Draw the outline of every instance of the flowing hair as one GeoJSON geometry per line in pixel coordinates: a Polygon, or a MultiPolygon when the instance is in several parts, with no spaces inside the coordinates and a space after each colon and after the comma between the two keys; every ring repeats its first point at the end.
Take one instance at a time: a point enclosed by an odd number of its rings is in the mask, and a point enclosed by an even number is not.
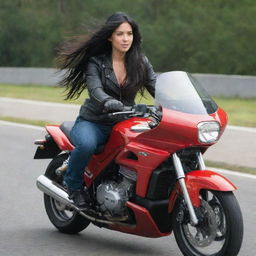
{"type": "Polygon", "coordinates": [[[118,27],[124,22],[128,22],[132,28],[133,34],[133,41],[129,50],[125,55],[126,78],[125,80],[127,84],[138,87],[139,90],[143,96],[144,87],[143,86],[146,82],[147,75],[146,72],[144,56],[141,51],[141,37],[138,26],[133,20],[124,13],[120,12],[116,12],[109,17],[101,28],[88,37],[75,37],[71,40],[64,41],[57,49],[57,61],[60,71],[65,70],[64,78],[59,83],[60,87],[65,87],[67,92],[66,99],[78,98],[82,92],[86,87],[86,80],[85,73],[90,58],[104,54],[111,54],[112,49],[112,45],[109,39],[114,31],[118,27]]]}

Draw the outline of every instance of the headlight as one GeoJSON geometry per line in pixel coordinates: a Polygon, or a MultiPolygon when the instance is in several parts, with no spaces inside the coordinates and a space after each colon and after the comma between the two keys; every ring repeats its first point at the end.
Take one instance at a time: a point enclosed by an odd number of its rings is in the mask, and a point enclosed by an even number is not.
{"type": "Polygon", "coordinates": [[[220,131],[220,126],[218,122],[202,122],[198,124],[198,136],[199,142],[204,143],[212,143],[217,141],[219,137],[220,131]]]}

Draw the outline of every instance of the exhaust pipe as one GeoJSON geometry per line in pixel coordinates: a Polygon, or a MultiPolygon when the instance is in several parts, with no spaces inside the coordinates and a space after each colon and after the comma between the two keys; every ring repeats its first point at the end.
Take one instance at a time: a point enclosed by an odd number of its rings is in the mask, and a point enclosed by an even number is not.
{"type": "Polygon", "coordinates": [[[75,210],[84,217],[88,219],[93,222],[97,222],[107,224],[113,225],[116,224],[123,226],[135,227],[132,225],[125,223],[108,221],[108,220],[99,219],[91,216],[87,214],[83,211],[74,205],[73,201],[72,201],[68,198],[68,194],[61,188],[59,186],[57,183],[51,180],[44,175],[40,175],[37,179],[36,186],[37,184],[38,189],[54,199],[62,203],[68,207],[73,209],[75,210]]]}
{"type": "Polygon", "coordinates": [[[37,179],[37,180],[36,184],[39,190],[40,190],[49,196],[60,202],[69,207],[75,209],[79,210],[74,204],[68,197],[68,194],[62,189],[58,186],[58,184],[48,178],[44,175],[40,175],[37,179]]]}

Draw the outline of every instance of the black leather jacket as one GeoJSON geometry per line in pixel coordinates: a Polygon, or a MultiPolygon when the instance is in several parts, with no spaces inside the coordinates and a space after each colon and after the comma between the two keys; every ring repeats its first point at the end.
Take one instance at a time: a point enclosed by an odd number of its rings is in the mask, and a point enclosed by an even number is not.
{"type": "MultiPolygon", "coordinates": [[[[126,106],[131,106],[135,104],[134,100],[136,95],[138,91],[137,87],[127,85],[122,87],[120,87],[115,76],[112,65],[112,60],[111,55],[100,55],[102,56],[92,57],[89,62],[87,69],[85,73],[89,95],[91,97],[87,98],[82,106],[81,106],[79,115],[84,119],[91,121],[100,123],[108,125],[112,125],[122,120],[119,119],[107,117],[106,113],[103,112],[104,108],[104,104],[107,100],[115,98],[120,101],[126,106]]],[[[147,68],[148,78],[148,82],[144,86],[154,98],[155,92],[155,86],[156,76],[151,65],[145,56],[145,63],[147,68]]]]}

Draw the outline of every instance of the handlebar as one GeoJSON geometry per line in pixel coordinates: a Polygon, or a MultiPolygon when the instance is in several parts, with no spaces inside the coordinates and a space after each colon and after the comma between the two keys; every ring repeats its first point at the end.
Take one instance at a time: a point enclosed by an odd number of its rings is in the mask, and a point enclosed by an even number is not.
{"type": "Polygon", "coordinates": [[[151,106],[144,104],[137,104],[133,106],[124,106],[124,107],[123,111],[113,112],[114,113],[109,113],[107,114],[111,117],[119,115],[127,115],[130,117],[140,116],[143,117],[151,117],[152,121],[149,124],[150,128],[153,128],[157,126],[161,120],[161,116],[162,117],[160,109],[155,106],[151,106]]]}
{"type": "Polygon", "coordinates": [[[123,111],[109,113],[110,116],[112,116],[124,114],[131,114],[135,113],[135,112],[132,106],[124,106],[123,111]]]}

